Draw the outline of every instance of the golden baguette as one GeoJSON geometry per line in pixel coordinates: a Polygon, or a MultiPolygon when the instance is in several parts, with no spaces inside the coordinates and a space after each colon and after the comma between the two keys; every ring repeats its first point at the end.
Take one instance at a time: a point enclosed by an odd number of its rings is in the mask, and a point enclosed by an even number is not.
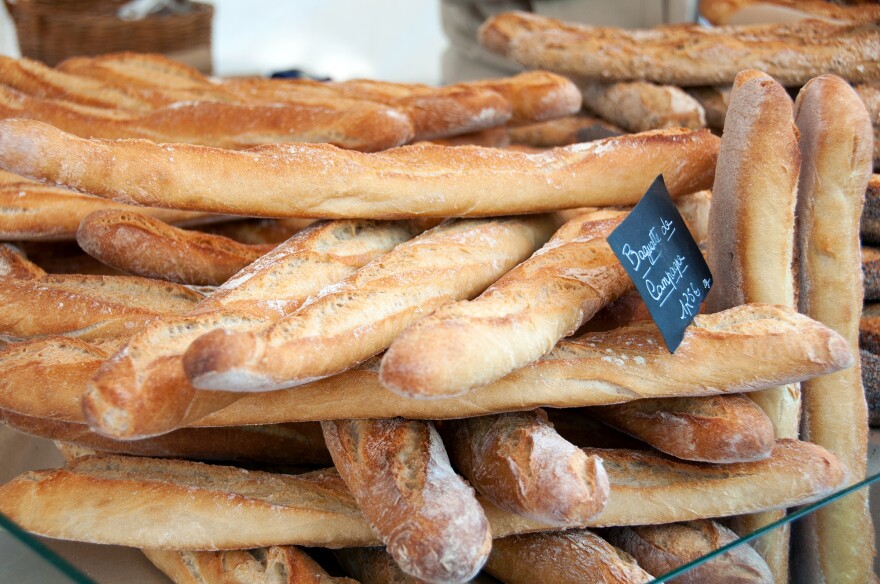
{"type": "Polygon", "coordinates": [[[37,265],[29,261],[21,250],[10,244],[4,243],[0,245],[0,277],[7,278],[30,280],[38,280],[46,276],[46,272],[37,265]]]}
{"type": "Polygon", "coordinates": [[[672,85],[659,85],[643,81],[604,83],[583,79],[579,84],[586,109],[615,124],[631,132],[639,132],[658,129],[683,127],[695,129],[707,126],[705,112],[700,104],[680,88],[672,85]]]}
{"type": "MultiPolygon", "coordinates": [[[[661,525],[612,528],[604,534],[608,541],[633,556],[640,565],[651,573],[661,576],[709,554],[721,547],[734,542],[738,539],[736,533],[713,521],[698,520],[692,522],[661,525]]],[[[681,584],[772,584],[780,581],[775,579],[766,563],[749,544],[741,544],[733,549],[689,570],[675,580],[681,584]]]]}
{"type": "Polygon", "coordinates": [[[1,120],[0,125],[0,168],[76,190],[131,203],[254,216],[400,218],[419,215],[437,217],[533,213],[570,207],[635,204],[657,175],[663,174],[671,194],[680,195],[707,188],[713,176],[718,140],[708,131],[667,130],[612,138],[533,155],[491,148],[438,146],[424,143],[368,155],[323,144],[270,145],[242,152],[185,144],[162,144],[133,140],[102,141],[82,139],[34,120],[1,120]],[[76,164],[89,159],[89,165],[76,164]]]}
{"type": "Polygon", "coordinates": [[[505,274],[477,298],[448,304],[403,330],[392,342],[381,362],[380,381],[385,387],[401,396],[420,399],[435,399],[463,395],[477,387],[491,383],[546,354],[560,339],[573,333],[600,310],[634,287],[631,280],[606,241],[607,236],[617,227],[625,216],[622,212],[600,211],[575,218],[563,225],[544,246],[523,262],[505,274]]]}
{"type": "MultiPolygon", "coordinates": [[[[66,468],[26,472],[0,487],[0,511],[28,531],[54,538],[151,548],[215,550],[284,545],[351,547],[380,544],[335,468],[291,476],[176,460],[94,455],[74,460],[66,468]]],[[[758,462],[717,465],[680,462],[660,455],[636,451],[585,449],[586,454],[600,456],[606,464],[611,486],[608,506],[585,527],[642,525],[730,515],[803,504],[828,494],[845,480],[837,458],[814,444],[780,439],[769,458],[758,462]]],[[[554,528],[505,512],[482,501],[494,538],[554,528]]]]}
{"type": "Polygon", "coordinates": [[[208,331],[221,327],[231,330],[246,331],[265,326],[294,311],[312,295],[352,274],[360,267],[418,233],[421,228],[413,224],[356,220],[317,223],[297,234],[237,274],[191,311],[177,318],[158,321],[130,340],[121,352],[95,371],[83,398],[83,410],[95,430],[114,438],[131,439],[164,433],[192,422],[235,401],[239,396],[226,392],[200,392],[191,387],[184,373],[181,357],[192,341],[208,331]]]}
{"type": "Polygon", "coordinates": [[[185,284],[219,286],[249,264],[272,249],[275,245],[246,245],[221,236],[176,228],[149,216],[133,211],[103,210],[92,213],[83,219],[76,233],[77,242],[84,251],[101,262],[133,275],[185,284]]]}
{"type": "Polygon", "coordinates": [[[58,275],[48,274],[37,279],[0,278],[0,334],[18,338],[63,334],[80,337],[85,340],[96,340],[131,335],[156,317],[184,312],[194,307],[203,295],[178,284],[128,276],[58,275]]]}
{"type": "MultiPolygon", "coordinates": [[[[802,88],[795,103],[795,118],[800,134],[800,145],[803,161],[797,208],[799,254],[800,310],[840,333],[854,353],[858,353],[858,331],[863,293],[859,243],[859,223],[866,187],[871,174],[872,130],[866,109],[853,89],[845,81],[833,76],[820,76],[802,88]]],[[[867,503],[867,492],[862,490],[828,506],[806,519],[801,542],[805,558],[798,564],[799,578],[817,582],[861,583],[870,580],[874,550],[874,535],[867,503]]],[[[847,485],[861,480],[866,474],[868,433],[867,408],[858,362],[854,368],[803,384],[803,437],[827,448],[839,457],[847,473],[847,485]]]]}
{"type": "Polygon", "coordinates": [[[486,566],[486,571],[508,584],[532,584],[536,582],[552,582],[556,584],[581,584],[588,582],[607,584],[642,584],[654,581],[652,576],[638,565],[635,559],[588,530],[570,530],[566,531],[511,536],[494,541],[492,553],[486,566]]]}
{"type": "Polygon", "coordinates": [[[575,84],[565,77],[545,71],[527,71],[511,77],[466,82],[461,85],[492,90],[498,92],[511,104],[512,114],[509,124],[520,125],[558,118],[573,114],[581,109],[581,97],[575,84]]]}
{"type": "Polygon", "coordinates": [[[586,456],[582,451],[555,432],[544,411],[538,411],[502,414],[447,421],[440,426],[440,431],[453,464],[482,496],[497,506],[510,512],[552,525],[565,526],[584,524],[604,507],[608,497],[608,479],[600,458],[586,456]]]}
{"type": "Polygon", "coordinates": [[[212,331],[195,340],[183,356],[184,369],[193,386],[201,389],[249,392],[284,389],[342,372],[381,352],[404,328],[445,304],[474,297],[541,246],[552,234],[555,224],[550,216],[541,216],[448,221],[378,257],[344,280],[320,291],[298,310],[259,332],[212,331]]]}
{"type": "Polygon", "coordinates": [[[437,584],[467,582],[482,568],[491,549],[491,532],[483,510],[475,498],[474,491],[452,468],[440,437],[430,422],[394,418],[381,420],[338,420],[321,422],[325,440],[337,470],[351,491],[360,508],[389,553],[405,573],[437,584]]]}
{"type": "Polygon", "coordinates": [[[479,38],[484,47],[530,68],[543,68],[557,73],[605,81],[641,80],[681,86],[726,84],[733,82],[737,73],[758,63],[766,72],[785,85],[797,86],[822,73],[834,73],[855,82],[875,80],[880,76],[880,64],[875,57],[880,47],[880,31],[875,27],[849,23],[838,23],[810,20],[779,24],[713,27],[686,25],[639,30],[579,25],[525,12],[505,12],[491,17],[480,27],[479,38]]]}
{"type": "MultiPolygon", "coordinates": [[[[190,424],[220,426],[347,418],[375,418],[400,416],[423,419],[448,419],[548,407],[573,407],[619,403],[647,397],[673,397],[752,391],[827,373],[851,366],[855,358],[839,335],[801,315],[776,307],[750,305],[711,315],[699,315],[687,331],[683,345],[673,355],[668,353],[654,324],[642,321],[613,331],[587,334],[571,341],[561,341],[547,356],[491,385],[476,390],[466,397],[440,400],[413,400],[396,396],[379,385],[376,359],[348,372],[293,389],[245,396],[226,408],[190,424]],[[721,359],[719,355],[739,357],[721,359]]],[[[90,378],[109,355],[107,351],[76,339],[54,337],[21,343],[0,352],[0,407],[24,414],[83,422],[78,402],[90,378]],[[31,383],[37,373],[47,384],[31,383]]],[[[208,399],[218,392],[198,392],[198,399],[208,399]]],[[[164,432],[180,426],[168,424],[164,432]]]]}
{"type": "Polygon", "coordinates": [[[590,408],[589,414],[615,428],[644,441],[660,451],[680,459],[717,463],[745,462],[768,457],[775,442],[773,426],[766,414],[752,401],[743,395],[702,396],[700,397],[644,399],[621,404],[590,408]]]}
{"type": "Polygon", "coordinates": [[[756,17],[773,18],[775,14],[783,21],[790,20],[796,16],[802,18],[825,18],[839,21],[872,24],[880,23],[880,6],[844,6],[821,0],[700,0],[699,13],[713,25],[724,25],[739,22],[754,22],[756,17]]]}
{"type": "Polygon", "coordinates": [[[158,437],[141,440],[114,440],[95,433],[84,424],[48,418],[31,417],[0,408],[0,420],[16,431],[53,440],[99,452],[161,458],[176,458],[205,461],[252,463],[263,463],[288,466],[316,464],[325,465],[332,462],[323,440],[320,427],[316,422],[270,425],[233,426],[216,428],[184,428],[158,437]]]}

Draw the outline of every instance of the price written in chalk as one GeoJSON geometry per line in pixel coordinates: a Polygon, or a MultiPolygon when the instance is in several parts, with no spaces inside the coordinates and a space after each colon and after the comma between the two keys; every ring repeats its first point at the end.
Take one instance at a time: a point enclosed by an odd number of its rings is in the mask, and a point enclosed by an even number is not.
{"type": "Polygon", "coordinates": [[[673,352],[679,345],[686,329],[697,313],[712,284],[712,277],[699,249],[669,196],[661,177],[659,177],[631,213],[609,237],[608,242],[635,284],[665,339],[668,349],[673,352]]]}

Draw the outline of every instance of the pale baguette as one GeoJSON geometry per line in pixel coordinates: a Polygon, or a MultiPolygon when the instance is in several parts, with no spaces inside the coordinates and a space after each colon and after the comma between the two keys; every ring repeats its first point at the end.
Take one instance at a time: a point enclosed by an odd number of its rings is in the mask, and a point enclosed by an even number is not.
{"type": "Polygon", "coordinates": [[[713,27],[685,25],[644,30],[635,30],[574,24],[526,12],[505,12],[488,19],[479,30],[480,42],[489,50],[510,58],[524,66],[542,68],[559,73],[607,81],[641,80],[684,86],[732,83],[737,73],[761,63],[761,68],[783,84],[796,86],[821,73],[834,73],[855,82],[874,80],[880,76],[880,66],[875,57],[880,47],[880,34],[875,27],[810,20],[779,24],[713,27]]]}
{"type": "MultiPolygon", "coordinates": [[[[28,531],[54,538],[150,548],[216,550],[282,545],[340,547],[379,545],[379,541],[334,468],[293,476],[182,461],[112,456],[78,458],[64,469],[29,471],[0,487],[0,511],[28,531]]],[[[814,444],[780,439],[768,460],[724,465],[679,462],[661,455],[627,450],[584,449],[588,455],[599,455],[605,462],[611,486],[608,506],[585,527],[658,524],[752,512],[807,503],[830,493],[844,481],[844,473],[838,459],[814,444]]],[[[554,528],[507,512],[482,501],[494,538],[554,528]]]]}
{"type": "Polygon", "coordinates": [[[155,323],[133,338],[122,351],[93,374],[83,399],[83,407],[90,423],[97,431],[115,438],[130,439],[164,433],[192,422],[235,401],[239,397],[228,392],[200,392],[191,387],[184,373],[181,357],[192,341],[205,332],[221,327],[231,330],[250,330],[265,326],[292,312],[324,287],[337,283],[374,258],[388,251],[419,232],[421,227],[408,223],[342,220],[318,223],[297,234],[240,272],[203,301],[197,309],[175,319],[166,319],[155,323]]]}
{"type": "Polygon", "coordinates": [[[424,233],[374,260],[344,280],[319,292],[297,311],[258,333],[217,330],[194,341],[183,357],[184,369],[192,384],[201,389],[248,392],[288,388],[345,371],[383,350],[407,326],[445,304],[474,297],[541,246],[552,234],[555,224],[549,215],[532,217],[450,221],[424,233]]]}
{"type": "Polygon", "coordinates": [[[0,334],[23,338],[45,335],[65,334],[91,340],[131,335],[156,317],[184,312],[192,308],[204,296],[177,284],[129,276],[69,275],[56,275],[48,274],[37,279],[0,278],[0,334]]]}
{"type": "Polygon", "coordinates": [[[634,286],[605,239],[625,217],[625,213],[602,211],[571,220],[560,228],[546,244],[528,259],[508,272],[476,299],[447,304],[409,326],[394,339],[382,360],[379,382],[400,396],[421,399],[433,399],[457,396],[497,380],[544,355],[562,338],[571,334],[600,310],[634,286]]]}
{"type": "Polygon", "coordinates": [[[678,87],[671,85],[659,85],[643,81],[604,83],[586,80],[579,83],[586,109],[613,123],[631,132],[639,132],[658,129],[683,127],[695,129],[706,127],[706,117],[702,106],[692,97],[678,87]]]}
{"type": "MultiPolygon", "coordinates": [[[[799,273],[800,282],[799,309],[839,332],[856,355],[858,351],[858,331],[863,295],[859,245],[859,221],[872,163],[872,130],[867,110],[848,83],[834,76],[820,76],[801,89],[795,104],[795,119],[799,129],[803,168],[798,197],[799,273]]],[[[806,520],[801,543],[806,557],[798,566],[801,577],[817,582],[865,582],[870,578],[874,548],[873,530],[867,503],[867,492],[860,491],[819,511],[806,520]]],[[[867,409],[859,367],[857,363],[854,368],[804,384],[803,434],[805,438],[827,448],[838,456],[847,472],[847,484],[855,483],[865,476],[867,460],[867,409]]]]}
{"type": "Polygon", "coordinates": [[[639,584],[653,581],[652,575],[642,569],[633,557],[617,548],[589,530],[571,530],[567,531],[512,536],[493,541],[493,549],[485,570],[508,584],[532,584],[536,582],[552,582],[556,584],[582,584],[586,582],[598,584],[639,584]]]}
{"type": "Polygon", "coordinates": [[[720,463],[743,462],[767,458],[775,442],[773,426],[766,414],[752,401],[743,395],[725,395],[700,397],[645,399],[589,409],[589,413],[611,426],[646,442],[660,451],[684,460],[720,463]]]}
{"type": "MultiPolygon", "coordinates": [[[[831,372],[851,365],[854,357],[837,334],[807,318],[779,308],[751,304],[713,315],[699,315],[686,333],[684,343],[674,355],[668,353],[656,328],[647,321],[604,333],[590,333],[572,341],[561,341],[547,356],[493,384],[476,390],[465,398],[426,401],[401,398],[379,386],[376,359],[346,373],[286,391],[245,396],[226,409],[206,416],[193,424],[218,426],[332,419],[404,416],[425,419],[455,418],[543,407],[571,407],[617,403],[648,397],[674,397],[752,391],[831,372]],[[747,362],[718,357],[740,355],[747,362]]],[[[0,351],[0,407],[33,416],[83,421],[78,402],[87,383],[109,354],[105,350],[75,339],[53,337],[25,343],[0,351]],[[32,384],[35,373],[48,382],[44,384],[32,384]]],[[[217,392],[199,392],[199,400],[217,392]]],[[[163,431],[176,428],[173,423],[163,431]]]]}
{"type": "MultiPolygon", "coordinates": [[[[723,546],[734,542],[739,538],[735,533],[714,521],[698,520],[692,522],[661,525],[612,528],[605,535],[608,541],[633,556],[640,566],[657,576],[662,576],[688,563],[703,557],[723,546]]],[[[680,584],[771,584],[777,582],[764,560],[748,544],[742,544],[693,568],[675,579],[680,584]]]]}
{"type": "Polygon", "coordinates": [[[446,582],[465,582],[474,577],[484,564],[491,548],[491,532],[484,513],[476,499],[473,490],[452,468],[440,437],[431,423],[395,418],[382,420],[339,420],[322,422],[325,441],[338,471],[351,490],[365,516],[394,559],[403,571],[418,578],[439,584],[446,582]]]}
{"type": "Polygon", "coordinates": [[[714,168],[718,139],[707,131],[664,130],[560,148],[537,155],[474,147],[448,147],[425,144],[407,146],[381,153],[365,154],[317,144],[271,145],[243,152],[183,144],[157,144],[146,141],[106,141],[81,139],[40,122],[28,120],[4,120],[0,122],[0,168],[76,190],[131,203],[256,216],[279,216],[398,218],[417,215],[439,217],[534,213],[546,210],[593,205],[635,204],[657,175],[663,174],[671,194],[678,195],[708,188],[714,168]],[[75,163],[89,159],[88,166],[75,163]]]}
{"type": "Polygon", "coordinates": [[[583,524],[603,509],[608,497],[608,478],[599,457],[587,457],[582,451],[555,432],[543,410],[530,412],[502,414],[447,421],[440,426],[440,431],[453,464],[484,497],[495,505],[510,512],[549,524],[562,526],[583,524]]]}
{"type": "Polygon", "coordinates": [[[332,577],[316,562],[301,550],[293,546],[274,546],[266,548],[212,552],[142,549],[148,559],[177,584],[358,584],[353,579],[341,577],[332,577]]]}

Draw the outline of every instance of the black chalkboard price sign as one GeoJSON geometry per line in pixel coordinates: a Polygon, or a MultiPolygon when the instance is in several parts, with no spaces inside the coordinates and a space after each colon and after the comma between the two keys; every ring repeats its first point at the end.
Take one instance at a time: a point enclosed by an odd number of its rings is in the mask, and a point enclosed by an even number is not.
{"type": "Polygon", "coordinates": [[[633,281],[646,304],[663,337],[670,352],[674,353],[681,342],[686,328],[693,320],[712,285],[712,276],[700,251],[673,202],[661,175],[654,182],[633,210],[608,237],[608,243],[633,281]]]}

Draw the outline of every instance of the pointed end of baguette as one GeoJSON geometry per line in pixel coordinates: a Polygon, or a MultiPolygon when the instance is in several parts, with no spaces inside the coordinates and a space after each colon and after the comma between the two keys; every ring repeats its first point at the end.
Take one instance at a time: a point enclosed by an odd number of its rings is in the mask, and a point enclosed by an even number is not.
{"type": "Polygon", "coordinates": [[[259,359],[262,349],[262,340],[253,333],[219,329],[205,334],[194,341],[183,355],[183,368],[192,385],[198,389],[207,390],[246,392],[256,392],[280,389],[277,382],[253,366],[259,359]]]}

